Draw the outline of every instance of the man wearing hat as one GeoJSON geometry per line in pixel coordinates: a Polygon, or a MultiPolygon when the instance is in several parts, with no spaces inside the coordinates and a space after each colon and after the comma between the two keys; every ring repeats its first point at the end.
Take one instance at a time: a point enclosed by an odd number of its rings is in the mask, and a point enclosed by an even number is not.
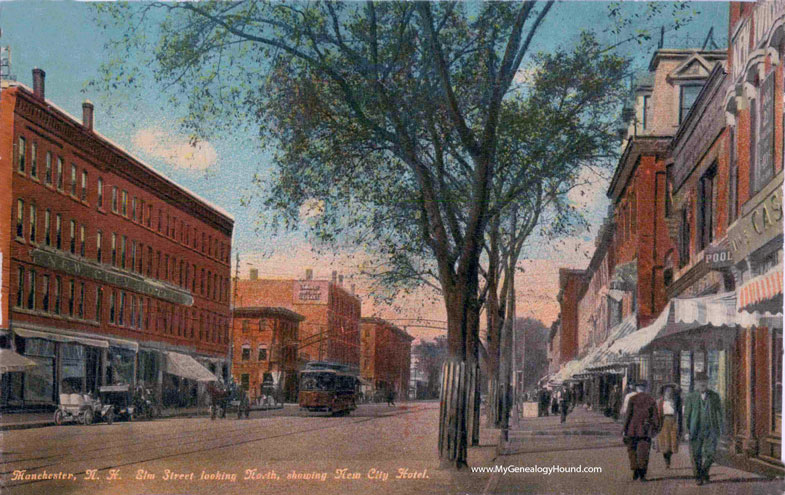
{"type": "Polygon", "coordinates": [[[722,414],[721,399],[717,393],[708,389],[708,378],[705,372],[700,372],[695,375],[695,390],[686,399],[684,413],[692,457],[694,473],[696,480],[696,484],[701,485],[709,481],[709,470],[714,460],[717,443],[722,427],[722,414]]]}
{"type": "Polygon", "coordinates": [[[630,463],[630,468],[633,472],[633,480],[646,481],[646,476],[652,437],[656,435],[660,427],[660,419],[656,401],[653,397],[646,392],[646,381],[636,383],[636,393],[630,397],[626,415],[623,433],[628,452],[630,463]]]}

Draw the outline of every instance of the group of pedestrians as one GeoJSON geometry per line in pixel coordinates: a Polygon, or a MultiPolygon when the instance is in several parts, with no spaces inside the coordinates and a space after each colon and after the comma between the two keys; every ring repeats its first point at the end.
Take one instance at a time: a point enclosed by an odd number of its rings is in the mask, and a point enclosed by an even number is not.
{"type": "Polygon", "coordinates": [[[573,406],[574,393],[568,386],[562,386],[552,391],[545,388],[540,389],[537,394],[538,404],[538,416],[560,415],[560,422],[565,423],[567,415],[571,410],[573,406]]]}
{"type": "Polygon", "coordinates": [[[651,443],[656,437],[658,451],[662,453],[666,464],[666,468],[670,468],[672,455],[678,452],[683,425],[687,431],[686,438],[689,442],[694,474],[697,486],[709,482],[709,470],[714,460],[718,440],[722,426],[721,400],[717,393],[708,389],[708,379],[706,373],[697,373],[695,379],[695,391],[687,395],[682,408],[682,400],[675,385],[663,385],[662,394],[659,400],[655,400],[646,390],[647,386],[646,382],[635,383],[635,388],[624,397],[621,412],[624,417],[623,440],[627,448],[630,465],[634,480],[646,481],[651,443]]]}

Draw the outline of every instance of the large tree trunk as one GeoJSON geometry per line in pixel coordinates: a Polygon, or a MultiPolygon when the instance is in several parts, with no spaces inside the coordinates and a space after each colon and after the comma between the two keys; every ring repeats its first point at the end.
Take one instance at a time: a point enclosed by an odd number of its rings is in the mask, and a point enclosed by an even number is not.
{"type": "Polygon", "coordinates": [[[476,423],[469,417],[471,409],[469,400],[476,400],[470,392],[474,386],[472,382],[476,381],[478,368],[476,339],[479,323],[479,309],[477,297],[477,279],[475,271],[474,281],[470,279],[464,284],[460,284],[450,288],[444,295],[448,319],[448,346],[450,357],[443,366],[440,399],[439,442],[438,442],[440,461],[443,468],[466,468],[467,450],[469,439],[468,422],[476,423]]]}

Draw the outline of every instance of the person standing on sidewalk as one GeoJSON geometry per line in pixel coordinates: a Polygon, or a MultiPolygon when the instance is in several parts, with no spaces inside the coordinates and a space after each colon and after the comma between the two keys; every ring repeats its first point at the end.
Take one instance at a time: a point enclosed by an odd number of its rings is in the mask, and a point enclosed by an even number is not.
{"type": "Polygon", "coordinates": [[[685,403],[685,417],[692,456],[694,473],[697,486],[709,482],[709,470],[714,460],[718,440],[722,426],[722,412],[721,399],[717,393],[708,389],[708,378],[705,372],[700,372],[695,375],[695,391],[688,396],[685,403]]]}
{"type": "Polygon", "coordinates": [[[629,400],[637,393],[634,386],[628,384],[626,392],[624,396],[622,406],[620,410],[620,415],[626,418],[628,408],[629,400]]]}
{"type": "Polygon", "coordinates": [[[656,402],[652,396],[645,392],[646,388],[646,382],[637,382],[636,387],[636,394],[630,397],[623,431],[624,441],[627,447],[630,464],[630,468],[633,472],[633,480],[646,481],[646,476],[652,437],[655,436],[660,426],[660,420],[656,402]]]}
{"type": "Polygon", "coordinates": [[[679,441],[682,434],[682,415],[681,398],[676,392],[676,386],[673,384],[667,384],[662,387],[662,396],[658,402],[658,412],[662,421],[662,426],[658,436],[657,451],[662,452],[666,464],[666,468],[670,468],[672,453],[678,453],[679,441]]]}

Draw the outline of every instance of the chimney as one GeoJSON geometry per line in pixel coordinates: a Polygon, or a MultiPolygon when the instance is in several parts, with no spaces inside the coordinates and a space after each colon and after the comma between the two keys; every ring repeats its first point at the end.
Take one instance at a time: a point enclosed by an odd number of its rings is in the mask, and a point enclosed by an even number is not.
{"type": "Polygon", "coordinates": [[[258,269],[256,268],[251,268],[250,271],[250,280],[257,280],[258,278],[258,269]]]}
{"type": "Polygon", "coordinates": [[[338,283],[341,287],[343,284],[343,278],[344,278],[342,274],[338,276],[338,283]]]}
{"type": "Polygon", "coordinates": [[[313,278],[313,270],[309,268],[305,270],[305,280],[312,280],[313,278]]]}
{"type": "Polygon", "coordinates": [[[83,126],[86,130],[91,131],[93,130],[93,124],[94,106],[89,100],[85,100],[82,105],[83,113],[83,126]]]}
{"type": "Polygon", "coordinates": [[[333,284],[335,284],[337,281],[337,271],[332,271],[331,279],[333,284]]]}
{"type": "Polygon", "coordinates": [[[34,68],[32,72],[33,78],[33,92],[36,97],[41,99],[45,99],[45,73],[42,69],[38,68],[34,68]]]}

